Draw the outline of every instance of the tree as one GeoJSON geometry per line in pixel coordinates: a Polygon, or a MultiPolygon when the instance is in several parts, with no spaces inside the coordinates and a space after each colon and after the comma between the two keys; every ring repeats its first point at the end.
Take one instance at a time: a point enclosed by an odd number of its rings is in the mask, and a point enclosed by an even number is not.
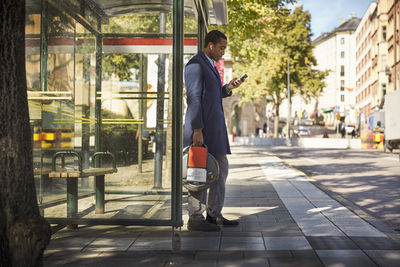
{"type": "Polygon", "coordinates": [[[279,108],[281,103],[287,96],[287,65],[288,59],[290,64],[290,77],[291,95],[300,95],[307,100],[311,97],[317,97],[324,87],[321,83],[327,74],[326,72],[321,72],[312,68],[317,63],[312,53],[313,47],[311,39],[310,21],[311,17],[308,11],[303,11],[302,6],[296,8],[292,11],[283,7],[282,3],[294,1],[266,1],[248,0],[243,2],[235,1],[228,1],[229,7],[229,15],[231,24],[225,28],[230,40],[229,45],[234,59],[234,68],[236,76],[246,72],[250,78],[243,86],[239,87],[236,92],[242,95],[241,103],[265,98],[269,96],[275,107],[275,136],[278,135],[279,108]],[[240,34],[231,34],[235,32],[240,34]]]}
{"type": "Polygon", "coordinates": [[[25,35],[25,0],[4,0],[0,5],[1,28],[0,33],[1,44],[0,51],[0,177],[0,266],[41,266],[43,252],[50,239],[50,229],[49,225],[40,214],[37,202],[33,174],[31,130],[30,131],[25,68],[25,49],[24,45],[25,35]]]}

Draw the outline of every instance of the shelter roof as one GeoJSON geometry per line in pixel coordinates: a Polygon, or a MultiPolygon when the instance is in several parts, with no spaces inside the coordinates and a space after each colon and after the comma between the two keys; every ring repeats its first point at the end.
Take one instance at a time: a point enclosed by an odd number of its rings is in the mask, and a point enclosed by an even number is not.
{"type": "MultiPolygon", "coordinates": [[[[135,13],[140,12],[172,12],[173,2],[172,0],[90,0],[97,4],[107,16],[111,17],[116,16],[135,13]]],[[[209,22],[211,24],[223,25],[228,23],[227,8],[226,0],[210,0],[206,1],[192,0],[184,0],[184,4],[185,12],[192,12],[197,9],[196,6],[203,6],[198,2],[203,2],[206,7],[205,8],[208,14],[209,22]]]]}

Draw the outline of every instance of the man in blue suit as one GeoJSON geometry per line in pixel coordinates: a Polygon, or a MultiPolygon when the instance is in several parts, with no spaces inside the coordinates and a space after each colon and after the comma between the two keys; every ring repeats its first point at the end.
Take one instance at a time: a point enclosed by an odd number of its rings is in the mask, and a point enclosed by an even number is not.
{"type": "Polygon", "coordinates": [[[188,228],[189,231],[220,231],[219,225],[228,226],[237,226],[240,222],[224,218],[221,213],[223,207],[225,195],[225,184],[228,173],[228,161],[226,155],[231,153],[228,140],[223,108],[222,102],[222,98],[227,97],[232,95],[231,90],[238,87],[241,83],[240,79],[233,79],[228,84],[222,85],[220,75],[213,62],[220,60],[224,54],[227,44],[227,37],[219,31],[215,30],[208,33],[205,37],[205,47],[186,64],[185,71],[185,79],[187,99],[187,110],[185,120],[185,124],[183,145],[186,147],[191,145],[198,146],[205,144],[209,152],[217,159],[220,169],[220,175],[218,181],[210,187],[207,201],[207,191],[193,192],[189,192],[188,201],[188,211],[189,215],[188,228]],[[204,211],[207,211],[206,220],[203,215],[204,211]]]}

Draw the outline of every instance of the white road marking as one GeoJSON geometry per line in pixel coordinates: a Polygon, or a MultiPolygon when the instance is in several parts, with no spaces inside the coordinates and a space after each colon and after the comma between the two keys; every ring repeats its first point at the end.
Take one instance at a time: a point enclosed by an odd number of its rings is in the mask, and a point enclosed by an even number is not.
{"type": "Polygon", "coordinates": [[[317,161],[312,159],[306,158],[305,157],[306,160],[315,164],[321,164],[317,161]]]}
{"type": "Polygon", "coordinates": [[[397,158],[386,157],[382,159],[384,159],[394,161],[399,161],[399,159],[397,158]]]}

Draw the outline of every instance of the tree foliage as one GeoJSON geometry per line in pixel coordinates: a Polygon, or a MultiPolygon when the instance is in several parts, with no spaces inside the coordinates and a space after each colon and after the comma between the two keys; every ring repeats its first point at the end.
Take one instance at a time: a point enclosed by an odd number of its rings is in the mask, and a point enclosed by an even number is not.
{"type": "MultiPolygon", "coordinates": [[[[163,31],[170,34],[172,33],[172,18],[171,13],[166,13],[165,29],[161,30],[160,21],[161,14],[158,11],[153,13],[137,14],[132,14],[115,17],[110,18],[109,23],[105,25],[104,24],[102,29],[104,33],[123,34],[125,33],[130,34],[158,34],[163,31]]],[[[103,76],[106,78],[114,74],[119,77],[120,80],[131,80],[131,68],[139,68],[140,60],[138,54],[118,53],[120,54],[114,53],[112,54],[107,54],[103,56],[103,76]]],[[[197,33],[197,19],[193,16],[185,16],[185,32],[190,33],[197,33]]]]}
{"type": "Polygon", "coordinates": [[[138,54],[132,54],[124,53],[122,54],[107,54],[103,56],[103,78],[107,78],[114,74],[122,81],[128,81],[132,80],[132,74],[131,69],[135,68],[138,69],[140,64],[140,59],[138,54]]]}
{"type": "Polygon", "coordinates": [[[234,62],[234,76],[239,76],[243,73],[248,73],[249,79],[236,92],[242,95],[241,102],[246,102],[267,97],[274,103],[277,115],[279,115],[279,105],[287,96],[287,64],[289,60],[290,72],[290,81],[291,95],[300,95],[306,100],[319,96],[325,86],[324,82],[327,72],[322,72],[312,68],[317,64],[313,54],[310,25],[311,15],[300,6],[291,11],[284,5],[295,1],[286,1],[250,0],[242,1],[230,0],[228,4],[230,23],[222,29],[228,34],[230,48],[234,62]]]}

